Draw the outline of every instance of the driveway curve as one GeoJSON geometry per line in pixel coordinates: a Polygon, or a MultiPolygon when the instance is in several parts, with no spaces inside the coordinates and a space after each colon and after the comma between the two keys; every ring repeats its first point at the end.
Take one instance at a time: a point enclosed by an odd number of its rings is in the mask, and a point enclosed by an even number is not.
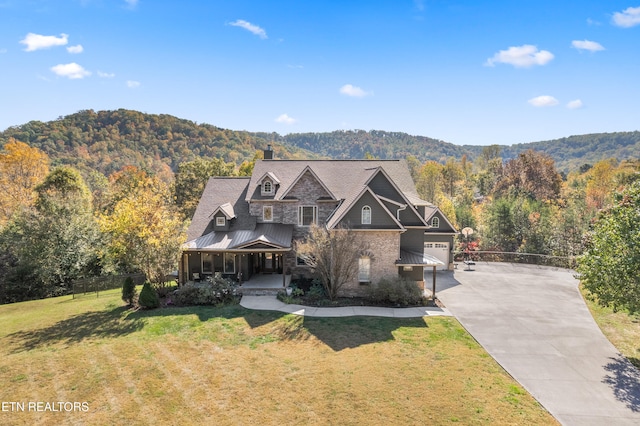
{"type": "Polygon", "coordinates": [[[449,310],[498,363],[530,393],[557,419],[564,425],[640,425],[640,372],[622,356],[599,330],[578,290],[578,282],[571,271],[556,268],[498,263],[478,263],[472,271],[462,270],[438,275],[438,296],[449,310]]]}

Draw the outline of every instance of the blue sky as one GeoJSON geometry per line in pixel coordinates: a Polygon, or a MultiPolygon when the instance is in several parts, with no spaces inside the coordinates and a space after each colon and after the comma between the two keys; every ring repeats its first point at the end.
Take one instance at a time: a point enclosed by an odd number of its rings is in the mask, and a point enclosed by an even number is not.
{"type": "Polygon", "coordinates": [[[0,0],[0,130],[32,120],[47,121],[85,109],[99,110],[124,108],[157,114],[163,113],[228,129],[285,133],[320,132],[347,129],[398,131],[437,138],[457,144],[507,144],[537,141],[588,133],[640,130],[640,0],[609,1],[571,0],[474,0],[452,1],[420,0],[359,1],[209,0],[0,0]]]}

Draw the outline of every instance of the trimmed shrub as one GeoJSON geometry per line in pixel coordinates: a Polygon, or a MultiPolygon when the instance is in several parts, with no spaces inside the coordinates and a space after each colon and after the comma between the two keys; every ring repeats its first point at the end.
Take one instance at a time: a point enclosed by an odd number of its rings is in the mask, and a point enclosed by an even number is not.
{"type": "Polygon", "coordinates": [[[160,306],[160,300],[158,295],[155,289],[151,285],[149,281],[146,281],[143,286],[138,299],[138,304],[140,308],[147,309],[151,309],[156,308],[160,306]]]}
{"type": "Polygon", "coordinates": [[[401,277],[390,277],[382,279],[378,282],[371,285],[367,296],[373,301],[377,303],[383,303],[403,306],[414,305],[424,305],[424,299],[423,292],[414,282],[401,277]]]}
{"type": "Polygon", "coordinates": [[[136,285],[131,277],[127,277],[124,282],[122,288],[122,300],[128,304],[128,306],[133,306],[134,304],[137,293],[136,289],[136,285]]]}
{"type": "Polygon", "coordinates": [[[184,285],[177,290],[175,294],[175,303],[182,306],[195,305],[213,305],[218,306],[222,305],[235,304],[239,303],[241,295],[237,288],[236,284],[226,279],[216,278],[212,281],[184,285]]]}

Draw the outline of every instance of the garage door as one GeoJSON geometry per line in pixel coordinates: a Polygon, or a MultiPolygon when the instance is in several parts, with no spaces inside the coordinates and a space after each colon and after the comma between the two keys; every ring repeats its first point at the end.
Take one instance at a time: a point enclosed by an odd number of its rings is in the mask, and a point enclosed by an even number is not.
{"type": "Polygon", "coordinates": [[[438,269],[448,269],[449,263],[449,242],[425,242],[424,247],[424,253],[435,257],[442,261],[445,264],[438,269]]]}

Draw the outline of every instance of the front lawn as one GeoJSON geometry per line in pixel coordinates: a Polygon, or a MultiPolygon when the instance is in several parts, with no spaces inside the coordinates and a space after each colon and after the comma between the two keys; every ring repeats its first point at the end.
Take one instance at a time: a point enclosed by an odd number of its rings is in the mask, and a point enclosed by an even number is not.
{"type": "Polygon", "coordinates": [[[594,319],[604,334],[615,347],[632,363],[638,368],[640,368],[640,316],[634,316],[630,315],[625,311],[614,312],[612,308],[604,307],[597,304],[594,297],[581,285],[580,288],[587,305],[594,319]]]}
{"type": "Polygon", "coordinates": [[[213,424],[220,425],[271,424],[335,424],[346,425],[381,424],[555,424],[555,420],[527,393],[466,333],[455,319],[446,317],[409,319],[359,317],[345,318],[309,318],[272,312],[250,311],[239,306],[170,308],[134,312],[124,309],[119,290],[73,299],[66,297],[0,306],[0,402],[87,402],[88,411],[28,412],[0,410],[0,424],[213,424]]]}

